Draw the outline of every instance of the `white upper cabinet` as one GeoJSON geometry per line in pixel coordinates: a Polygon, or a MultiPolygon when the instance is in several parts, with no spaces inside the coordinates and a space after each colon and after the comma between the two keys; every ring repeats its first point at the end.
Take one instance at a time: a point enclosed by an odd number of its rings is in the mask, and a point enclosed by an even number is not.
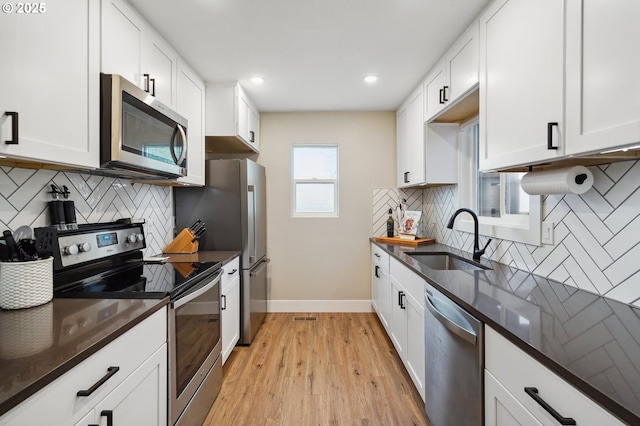
{"type": "Polygon", "coordinates": [[[177,67],[178,55],[146,22],[125,0],[102,0],[102,72],[121,75],[144,90],[150,93],[166,105],[175,108],[177,77],[177,67]]]}
{"type": "Polygon", "coordinates": [[[564,131],[563,112],[564,34],[565,2],[554,0],[496,0],[479,18],[480,34],[480,170],[487,170],[505,168],[560,158],[564,153],[564,131]]]}
{"type": "Polygon", "coordinates": [[[478,84],[479,49],[478,40],[478,24],[476,21],[456,42],[449,50],[445,56],[428,75],[424,81],[425,104],[424,115],[424,121],[429,121],[434,118],[443,110],[453,105],[478,84]]]}
{"type": "Polygon", "coordinates": [[[0,13],[0,122],[0,155],[21,160],[70,165],[85,168],[96,168],[99,164],[99,72],[100,14],[99,5],[90,0],[75,1],[63,0],[52,3],[39,3],[46,8],[40,13],[0,13]]]}
{"type": "Polygon", "coordinates": [[[188,120],[188,127],[187,136],[188,140],[187,159],[187,176],[179,178],[176,180],[183,184],[197,185],[201,186],[205,185],[204,164],[205,157],[204,152],[205,87],[204,83],[196,73],[183,61],[179,59],[177,73],[177,106],[176,111],[188,120]]]}
{"type": "Polygon", "coordinates": [[[423,96],[422,87],[418,86],[410,95],[396,113],[397,117],[397,183],[399,187],[405,187],[423,184],[425,180],[424,147],[423,96]]]}
{"type": "Polygon", "coordinates": [[[568,0],[567,5],[566,109],[566,153],[571,154],[598,151],[640,142],[640,25],[640,2],[636,0],[621,0],[614,3],[578,0],[568,0]]]}
{"type": "Polygon", "coordinates": [[[206,132],[206,148],[207,152],[228,153],[259,153],[259,112],[237,81],[231,83],[220,83],[206,84],[206,118],[205,122],[206,132]]]}

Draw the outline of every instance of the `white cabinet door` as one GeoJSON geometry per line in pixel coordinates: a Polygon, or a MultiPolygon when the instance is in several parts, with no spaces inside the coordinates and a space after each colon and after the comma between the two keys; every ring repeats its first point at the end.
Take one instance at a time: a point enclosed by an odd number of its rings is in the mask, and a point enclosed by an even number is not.
{"type": "MultiPolygon", "coordinates": [[[[145,61],[144,72],[149,74],[150,91],[156,98],[169,107],[176,108],[176,103],[177,87],[178,55],[155,31],[148,29],[145,47],[146,60],[145,61]]],[[[191,121],[189,121],[189,128],[191,128],[191,121]]]]}
{"type": "Polygon", "coordinates": [[[640,3],[636,0],[621,0],[611,4],[607,2],[573,0],[567,1],[566,110],[566,154],[600,151],[640,142],[640,54],[640,3]]]}
{"type": "Polygon", "coordinates": [[[446,55],[446,65],[448,80],[448,87],[444,92],[444,101],[448,104],[453,103],[468,92],[471,88],[478,84],[479,51],[478,32],[478,24],[476,21],[452,47],[446,55]]]}
{"type": "Polygon", "coordinates": [[[237,116],[236,120],[237,130],[237,134],[246,142],[250,142],[249,131],[249,123],[250,107],[249,102],[240,86],[238,84],[237,89],[238,92],[237,97],[238,106],[237,104],[237,116]]]}
{"type": "Polygon", "coordinates": [[[408,371],[423,400],[425,399],[425,345],[424,322],[424,307],[408,293],[405,298],[406,304],[407,325],[408,335],[406,345],[406,359],[405,363],[408,371]]]}
{"type": "Polygon", "coordinates": [[[564,148],[563,133],[564,125],[563,118],[564,26],[564,2],[553,0],[497,0],[479,18],[480,38],[480,170],[490,170],[534,163],[562,156],[564,148]]]}
{"type": "Polygon", "coordinates": [[[240,278],[238,274],[232,281],[227,288],[223,289],[222,314],[221,312],[222,320],[222,360],[224,364],[233,350],[239,339],[240,333],[240,278]]]}
{"type": "Polygon", "coordinates": [[[152,355],[114,390],[95,407],[94,414],[96,423],[116,424],[146,426],[158,426],[167,424],[167,347],[166,343],[152,355]]]}
{"type": "Polygon", "coordinates": [[[392,275],[390,278],[392,292],[391,293],[391,300],[392,304],[391,311],[391,339],[401,359],[404,361],[406,356],[407,334],[407,320],[406,295],[404,287],[392,275]]]}
{"type": "Polygon", "coordinates": [[[398,181],[399,186],[403,187],[419,185],[424,182],[425,171],[424,164],[424,136],[423,105],[423,93],[422,86],[420,86],[412,92],[403,106],[398,110],[397,117],[398,121],[397,123],[398,181]]]}
{"type": "Polygon", "coordinates": [[[102,58],[102,72],[109,74],[118,74],[143,89],[147,90],[143,77],[143,48],[146,29],[147,24],[132,8],[128,3],[122,0],[102,0],[102,44],[101,48],[102,58]]]}
{"type": "Polygon", "coordinates": [[[445,106],[444,95],[445,86],[447,86],[447,82],[445,64],[444,60],[439,63],[435,67],[424,80],[424,92],[425,108],[423,120],[426,121],[438,114],[445,106]]]}
{"type": "Polygon", "coordinates": [[[97,167],[99,163],[99,46],[100,13],[99,5],[90,0],[74,1],[57,1],[40,14],[2,13],[0,17],[0,39],[2,66],[0,73],[0,154],[12,158],[85,167],[97,167]],[[14,131],[18,132],[17,141],[13,141],[14,131]],[[7,144],[10,139],[17,144],[7,144]]]}
{"type": "Polygon", "coordinates": [[[176,108],[177,112],[188,120],[187,176],[179,178],[178,182],[186,184],[199,185],[205,185],[204,163],[205,159],[204,118],[205,89],[204,82],[180,59],[178,68],[177,85],[177,99],[176,108]]]}
{"type": "Polygon", "coordinates": [[[388,270],[380,265],[372,264],[372,302],[380,320],[386,330],[390,332],[391,310],[391,288],[388,270]]]}
{"type": "Polygon", "coordinates": [[[529,411],[527,411],[513,395],[499,383],[495,377],[487,370],[484,371],[485,383],[485,426],[542,426],[529,411]]]}
{"type": "Polygon", "coordinates": [[[259,151],[259,136],[260,116],[259,112],[253,106],[249,112],[249,142],[253,145],[255,149],[259,151]]]}

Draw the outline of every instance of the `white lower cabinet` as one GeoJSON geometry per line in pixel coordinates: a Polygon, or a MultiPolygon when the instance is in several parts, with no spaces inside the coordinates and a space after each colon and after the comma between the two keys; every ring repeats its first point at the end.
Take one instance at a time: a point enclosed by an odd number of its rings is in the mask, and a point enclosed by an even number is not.
{"type": "Polygon", "coordinates": [[[391,315],[391,302],[392,292],[389,275],[389,255],[377,246],[371,243],[371,253],[372,251],[371,262],[372,267],[371,274],[372,286],[371,290],[372,296],[372,305],[387,332],[390,333],[391,315]]]}
{"type": "Polygon", "coordinates": [[[115,424],[153,426],[167,425],[167,311],[164,307],[149,317],[8,412],[0,418],[0,425],[33,425],[37,424],[68,425],[115,424]],[[80,390],[87,391],[87,396],[77,396],[80,390]],[[108,422],[109,415],[113,420],[108,422]]]}
{"type": "Polygon", "coordinates": [[[389,270],[391,294],[391,319],[388,333],[415,386],[424,401],[425,362],[424,317],[424,279],[419,276],[395,259],[391,258],[389,264],[389,270]]]}
{"type": "Polygon", "coordinates": [[[494,330],[485,324],[485,426],[523,425],[543,425],[554,426],[560,424],[558,420],[542,406],[547,403],[556,413],[558,417],[575,420],[575,425],[586,426],[615,426],[624,424],[611,414],[571,385],[524,352],[494,330]]]}
{"type": "Polygon", "coordinates": [[[240,282],[239,257],[236,257],[223,267],[224,271],[221,280],[221,319],[222,329],[221,333],[222,349],[222,362],[225,363],[239,339],[240,333],[240,282]]]}

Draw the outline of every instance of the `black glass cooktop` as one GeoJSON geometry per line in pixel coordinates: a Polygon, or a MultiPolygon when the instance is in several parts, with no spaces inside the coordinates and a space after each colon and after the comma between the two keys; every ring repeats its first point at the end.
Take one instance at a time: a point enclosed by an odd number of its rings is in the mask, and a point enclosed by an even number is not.
{"type": "Polygon", "coordinates": [[[151,263],[136,262],[115,269],[90,276],[65,284],[54,291],[54,297],[61,298],[159,298],[169,296],[173,299],[193,288],[214,274],[221,266],[220,262],[214,262],[192,263],[188,262],[178,263],[151,263]]]}

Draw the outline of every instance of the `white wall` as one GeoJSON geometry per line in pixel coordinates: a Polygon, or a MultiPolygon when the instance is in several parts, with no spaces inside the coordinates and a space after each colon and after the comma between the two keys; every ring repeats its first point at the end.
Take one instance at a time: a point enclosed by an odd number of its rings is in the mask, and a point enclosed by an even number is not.
{"type": "Polygon", "coordinates": [[[370,309],[370,262],[369,239],[371,230],[372,188],[395,186],[395,112],[299,112],[295,113],[261,113],[261,150],[257,161],[266,167],[267,174],[268,254],[271,259],[270,270],[270,311],[349,311],[370,309]],[[291,156],[292,144],[339,144],[339,218],[293,218],[291,212],[291,156]]]}

